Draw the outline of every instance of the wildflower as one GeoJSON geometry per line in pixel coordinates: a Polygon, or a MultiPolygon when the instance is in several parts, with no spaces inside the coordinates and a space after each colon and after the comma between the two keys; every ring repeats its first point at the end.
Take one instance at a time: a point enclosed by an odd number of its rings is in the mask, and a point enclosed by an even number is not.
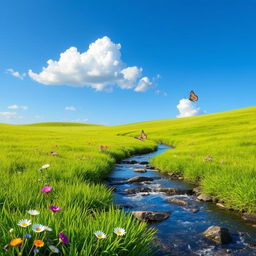
{"type": "Polygon", "coordinates": [[[35,210],[29,210],[28,213],[33,216],[39,215],[41,213],[39,211],[35,210]]]}
{"type": "Polygon", "coordinates": [[[213,160],[212,156],[209,155],[202,160],[204,161],[213,161],[213,160]]]}
{"type": "Polygon", "coordinates": [[[35,254],[39,253],[39,249],[36,248],[33,250],[34,254],[35,254]]]}
{"type": "Polygon", "coordinates": [[[59,154],[56,152],[51,152],[52,157],[53,156],[57,156],[59,154]]]}
{"type": "Polygon", "coordinates": [[[110,148],[106,145],[101,145],[100,147],[101,151],[103,149],[107,149],[110,148]]]}
{"type": "Polygon", "coordinates": [[[43,164],[45,165],[41,166],[39,170],[42,171],[44,169],[46,169],[50,167],[50,164],[43,164]]]}
{"type": "Polygon", "coordinates": [[[44,242],[41,240],[34,240],[34,243],[33,243],[36,248],[39,248],[44,246],[44,242]]]}
{"type": "Polygon", "coordinates": [[[48,193],[52,191],[52,186],[46,186],[42,188],[41,191],[41,192],[46,193],[48,193]]]}
{"type": "Polygon", "coordinates": [[[32,230],[37,233],[43,232],[45,230],[43,225],[39,224],[35,224],[32,226],[32,230]]]}
{"type": "Polygon", "coordinates": [[[118,227],[114,229],[114,233],[118,236],[124,236],[126,233],[125,229],[118,227]]]}
{"type": "Polygon", "coordinates": [[[11,246],[15,247],[21,245],[23,241],[21,238],[14,238],[16,239],[12,239],[10,243],[11,246]]]}
{"type": "Polygon", "coordinates": [[[50,249],[52,253],[59,253],[60,252],[58,248],[52,245],[49,245],[49,249],[50,249]]]}
{"type": "Polygon", "coordinates": [[[52,205],[52,206],[49,207],[49,209],[53,212],[57,212],[61,211],[61,208],[57,206],[52,205]]]}
{"type": "Polygon", "coordinates": [[[21,220],[18,222],[18,224],[19,226],[24,227],[24,228],[29,226],[30,224],[31,226],[31,220],[25,219],[21,220]]]}
{"type": "Polygon", "coordinates": [[[65,243],[65,244],[69,243],[69,241],[67,237],[64,233],[59,233],[59,241],[65,243]]]}
{"type": "Polygon", "coordinates": [[[106,238],[106,234],[105,233],[100,231],[97,231],[94,233],[97,238],[100,239],[105,239],[106,238]]]}
{"type": "Polygon", "coordinates": [[[12,227],[9,231],[9,233],[13,233],[14,231],[14,229],[12,227]]]}
{"type": "Polygon", "coordinates": [[[5,251],[6,250],[9,248],[9,244],[6,244],[4,247],[5,251]]]}
{"type": "Polygon", "coordinates": [[[48,227],[49,226],[44,226],[44,230],[47,231],[52,231],[52,228],[48,227]]]}
{"type": "Polygon", "coordinates": [[[31,235],[29,234],[25,234],[24,238],[26,239],[30,239],[31,237],[31,235]]]}

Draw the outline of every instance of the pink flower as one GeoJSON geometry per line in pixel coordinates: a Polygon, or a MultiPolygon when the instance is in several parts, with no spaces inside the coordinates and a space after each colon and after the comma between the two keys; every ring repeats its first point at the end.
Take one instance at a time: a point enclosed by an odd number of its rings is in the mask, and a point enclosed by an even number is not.
{"type": "Polygon", "coordinates": [[[44,193],[48,193],[52,191],[52,186],[46,186],[44,187],[40,190],[44,193]]]}
{"type": "Polygon", "coordinates": [[[101,144],[100,149],[107,149],[110,148],[106,145],[102,145],[101,144]]]}
{"type": "Polygon", "coordinates": [[[52,157],[53,156],[57,156],[59,154],[56,152],[51,152],[52,157]]]}
{"type": "Polygon", "coordinates": [[[49,209],[53,212],[57,212],[61,211],[61,208],[57,206],[51,205],[53,206],[49,206],[49,209]]]}
{"type": "Polygon", "coordinates": [[[59,233],[59,241],[65,243],[65,244],[69,243],[69,241],[67,237],[64,233],[59,233]]]}

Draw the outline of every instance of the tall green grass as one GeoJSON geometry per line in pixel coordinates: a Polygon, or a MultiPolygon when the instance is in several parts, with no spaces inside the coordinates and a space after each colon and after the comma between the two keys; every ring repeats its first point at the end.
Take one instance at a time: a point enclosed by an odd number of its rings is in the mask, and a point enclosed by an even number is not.
{"type": "MultiPolygon", "coordinates": [[[[9,244],[11,239],[15,237],[23,237],[26,233],[31,234],[32,238],[27,240],[23,255],[28,255],[34,238],[43,239],[46,244],[58,244],[58,232],[64,232],[69,238],[71,242],[67,245],[58,245],[63,255],[137,255],[143,254],[150,255],[151,250],[149,244],[154,233],[153,229],[147,229],[146,225],[138,222],[119,210],[114,210],[112,206],[112,193],[107,187],[101,184],[103,179],[108,176],[116,160],[127,157],[132,154],[152,151],[155,147],[155,143],[149,141],[145,143],[126,137],[115,136],[112,132],[104,131],[98,126],[93,127],[89,126],[45,125],[25,126],[0,125],[0,216],[1,220],[0,227],[0,255],[17,255],[17,248],[10,247],[6,250],[2,249],[5,244],[9,244]],[[31,226],[24,228],[20,227],[16,224],[22,219],[31,219],[33,224],[39,223],[53,228],[52,232],[37,235],[32,231],[31,226]],[[117,237],[113,232],[115,227],[124,227],[127,233],[124,237],[117,237]],[[107,238],[99,241],[93,233],[99,229],[107,234],[107,238]],[[48,194],[43,194],[40,189],[47,185],[53,186],[53,191],[48,194]],[[62,208],[60,212],[52,214],[48,208],[51,205],[56,205],[62,208]],[[27,211],[31,209],[40,210],[40,215],[36,217],[29,216],[27,211]],[[39,168],[46,163],[51,165],[40,173],[39,168]],[[109,149],[100,150],[100,145],[108,145],[109,149]],[[58,156],[52,156],[49,152],[57,152],[58,156]],[[8,232],[13,228],[13,233],[8,232]],[[54,240],[50,243],[48,239],[54,240]]],[[[40,251],[39,255],[49,255],[49,250],[45,245],[40,251]]]]}

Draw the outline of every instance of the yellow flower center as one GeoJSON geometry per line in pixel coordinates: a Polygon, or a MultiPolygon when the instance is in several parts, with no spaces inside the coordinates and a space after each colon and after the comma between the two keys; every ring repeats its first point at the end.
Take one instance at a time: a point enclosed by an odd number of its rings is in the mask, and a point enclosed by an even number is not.
{"type": "Polygon", "coordinates": [[[120,235],[123,233],[121,231],[117,231],[117,234],[120,235]]]}
{"type": "Polygon", "coordinates": [[[41,228],[39,227],[35,229],[37,230],[35,231],[41,231],[41,228]]]}
{"type": "Polygon", "coordinates": [[[27,225],[27,223],[22,223],[21,225],[24,227],[28,226],[27,225]]]}

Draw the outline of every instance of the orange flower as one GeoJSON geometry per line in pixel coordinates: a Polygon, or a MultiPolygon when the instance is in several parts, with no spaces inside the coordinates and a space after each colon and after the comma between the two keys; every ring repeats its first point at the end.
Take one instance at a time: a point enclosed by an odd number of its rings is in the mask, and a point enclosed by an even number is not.
{"type": "Polygon", "coordinates": [[[41,240],[34,240],[34,246],[37,247],[43,247],[44,246],[44,242],[41,240]]]}
{"type": "Polygon", "coordinates": [[[12,239],[10,243],[11,246],[18,246],[22,244],[23,240],[20,238],[14,238],[16,239],[12,239]]]}

